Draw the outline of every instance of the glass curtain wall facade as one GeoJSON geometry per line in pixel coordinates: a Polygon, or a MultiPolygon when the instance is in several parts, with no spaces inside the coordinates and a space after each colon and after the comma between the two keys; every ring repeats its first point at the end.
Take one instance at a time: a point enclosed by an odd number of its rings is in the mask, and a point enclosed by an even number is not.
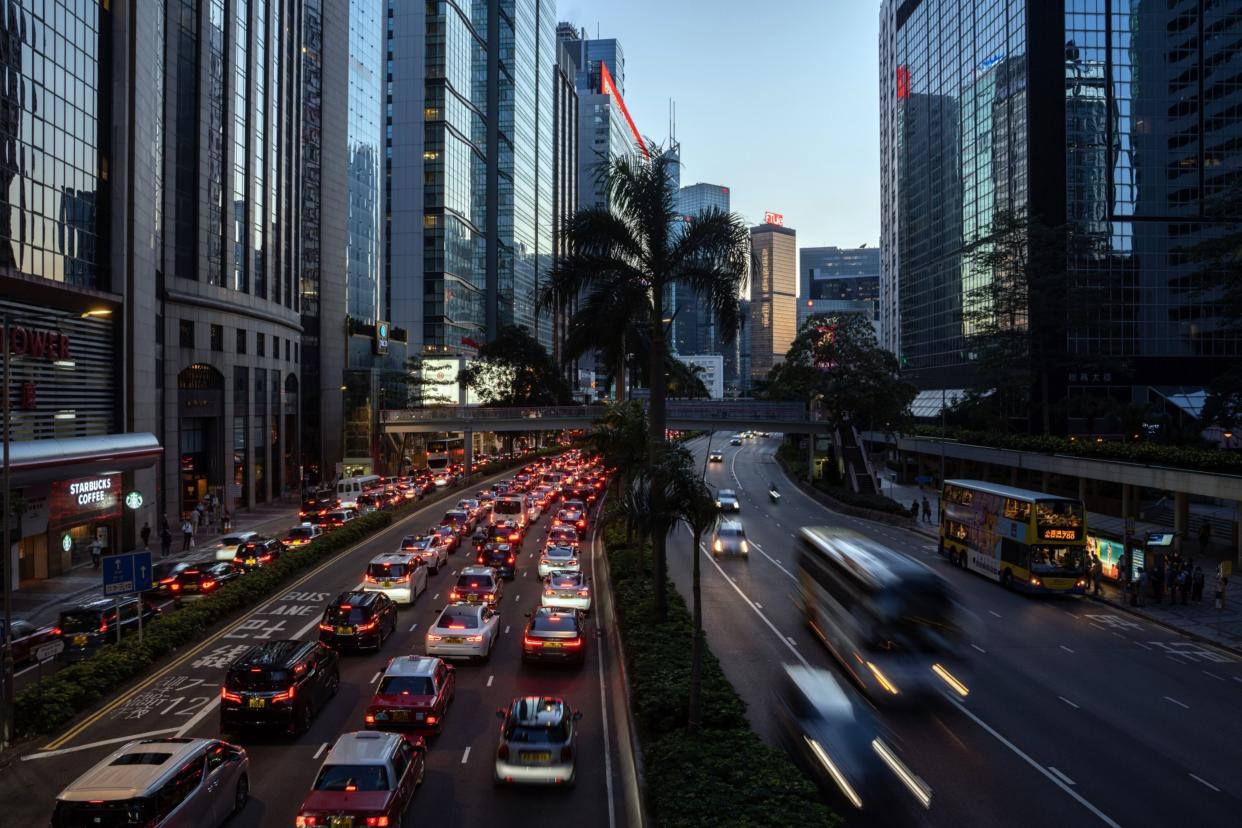
{"type": "MultiPolygon", "coordinates": [[[[716,319],[693,292],[682,290],[674,328],[677,335],[674,340],[678,353],[686,355],[698,355],[721,354],[727,346],[717,337],[716,319]]],[[[677,210],[688,223],[693,217],[709,209],[717,209],[728,213],[731,209],[729,188],[707,183],[697,183],[679,188],[678,193],[677,210]]]]}
{"type": "Polygon", "coordinates": [[[964,262],[963,249],[982,242],[999,210],[1011,210],[1054,226],[1069,221],[1090,249],[1067,262],[1069,298],[1064,308],[1029,306],[1024,325],[1065,330],[1065,348],[1076,365],[1054,379],[1055,395],[1104,394],[1122,403],[1147,401],[1149,387],[1161,394],[1204,386],[1240,353],[1242,338],[1221,325],[1191,247],[1238,219],[1238,202],[1225,197],[1242,167],[1242,81],[1235,64],[1242,42],[1242,6],[1199,0],[1062,0],[1046,3],[968,2],[964,0],[886,2],[881,13],[882,194],[884,222],[881,309],[886,344],[897,345],[903,366],[919,386],[961,388],[971,375],[970,332],[962,322],[962,302],[989,277],[964,262]],[[887,311],[890,300],[900,311],[895,334],[887,311]]]}
{"type": "Polygon", "coordinates": [[[384,63],[382,18],[385,7],[384,0],[349,0],[348,47],[349,52],[347,136],[348,158],[348,243],[346,251],[347,287],[347,311],[350,319],[373,325],[380,316],[379,292],[382,266],[381,222],[383,191],[381,185],[381,168],[384,108],[384,63]]]}

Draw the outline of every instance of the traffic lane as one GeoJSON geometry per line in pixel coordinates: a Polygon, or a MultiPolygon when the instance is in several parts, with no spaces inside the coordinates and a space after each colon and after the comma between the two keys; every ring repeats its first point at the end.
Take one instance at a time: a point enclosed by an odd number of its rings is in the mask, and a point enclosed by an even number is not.
{"type": "MultiPolygon", "coordinates": [[[[769,510],[751,531],[787,547],[794,537],[775,521],[776,512],[786,511],[786,524],[822,523],[827,514],[931,566],[948,580],[983,622],[982,634],[971,644],[988,652],[975,654],[973,669],[981,674],[992,667],[1001,672],[1022,674],[1032,699],[1042,698],[1035,690],[1042,688],[1045,696],[1124,730],[1130,721],[1179,721],[1177,726],[1152,728],[1152,749],[1175,758],[1199,778],[1213,778],[1218,758],[1229,757],[1242,735],[1242,721],[1230,714],[1238,696],[1233,684],[1242,684],[1242,664],[1236,656],[1183,638],[1162,628],[1100,609],[1099,605],[1085,600],[1032,597],[1005,591],[987,579],[955,568],[940,559],[919,534],[834,514],[806,498],[792,498],[769,510]],[[1125,707],[1115,702],[1119,688],[1127,688],[1125,707]]],[[[754,462],[738,465],[738,492],[745,494],[764,484],[754,462]]],[[[750,501],[757,510],[766,511],[766,503],[750,501]]]]}
{"type": "MultiPolygon", "coordinates": [[[[988,721],[1010,724],[1015,709],[1048,710],[1050,701],[1058,722],[1034,724],[1031,717],[1018,717],[1019,741],[1033,753],[1059,757],[1061,774],[1073,769],[1078,779],[1098,777],[1097,767],[1112,767],[1130,779],[1158,767],[1163,786],[1176,798],[1193,797],[1209,815],[1224,797],[1237,796],[1230,786],[1212,781],[1221,761],[1228,761],[1237,738],[1237,718],[1229,715],[1229,695],[1224,676],[1192,667],[1192,658],[1223,660],[1227,655],[1186,642],[1153,642],[1140,650],[1109,626],[1144,627],[1117,619],[1095,613],[1075,613],[1083,601],[1043,600],[1002,591],[986,579],[958,570],[943,573],[963,589],[975,592],[1004,611],[998,614],[988,609],[989,620],[1004,618],[1003,636],[993,636],[987,653],[977,656],[971,698],[966,704],[986,711],[988,721]],[[1092,749],[1066,752],[1061,734],[1068,728],[1077,732],[1080,719],[1108,733],[1106,738],[1092,741],[1092,749]],[[1209,694],[1204,716],[1193,716],[1180,698],[1158,693],[1176,686],[1185,689],[1187,684],[1209,694]],[[1134,762],[1113,753],[1127,744],[1147,755],[1134,762]],[[1152,722],[1133,738],[1135,722],[1152,722]],[[1174,656],[1161,655],[1161,643],[1174,650],[1174,656]],[[1159,659],[1173,660],[1174,674],[1159,659]],[[1172,762],[1152,761],[1152,757],[1168,757],[1172,762]],[[1086,685],[1075,702],[1073,694],[1086,685]]],[[[1106,811],[1127,812],[1130,801],[1115,802],[1093,790],[1091,802],[1106,811]]],[[[772,521],[763,521],[759,532],[771,531],[772,521]]]]}
{"type": "MultiPolygon", "coordinates": [[[[443,495],[349,551],[338,554],[294,581],[281,595],[213,634],[203,644],[193,647],[61,735],[51,740],[45,750],[25,756],[0,778],[0,800],[17,802],[23,816],[35,823],[46,819],[51,803],[67,781],[76,778],[108,751],[132,739],[149,736],[200,734],[199,726],[218,709],[219,687],[226,664],[251,645],[274,638],[306,637],[318,622],[324,603],[339,592],[358,583],[366,562],[377,553],[394,550],[401,536],[451,500],[466,495],[464,490],[443,495]],[[303,586],[311,581],[322,586],[303,586]]],[[[501,473],[481,481],[480,486],[508,475],[501,473]]]]}
{"type": "MultiPolygon", "coordinates": [[[[708,640],[725,673],[747,705],[748,718],[764,741],[777,746],[771,677],[788,664],[801,662],[834,672],[851,695],[855,695],[830,653],[807,629],[796,603],[790,600],[784,575],[761,558],[716,560],[702,551],[704,622],[708,640]]],[[[1039,780],[1022,763],[935,698],[915,711],[887,710],[876,712],[882,735],[912,770],[933,789],[931,811],[907,811],[907,824],[989,826],[1012,823],[1014,798],[1043,795],[1039,780]],[[998,771],[1004,781],[968,788],[961,780],[991,780],[998,771]]],[[[682,595],[690,595],[690,536],[679,530],[670,537],[670,574],[682,595]]],[[[1041,820],[1025,824],[1051,825],[1081,818],[1082,813],[1072,801],[1050,801],[1045,804],[1041,820]]],[[[871,817],[856,816],[849,824],[871,824],[871,817]]],[[[874,824],[887,825],[891,816],[887,814],[874,824]]]]}

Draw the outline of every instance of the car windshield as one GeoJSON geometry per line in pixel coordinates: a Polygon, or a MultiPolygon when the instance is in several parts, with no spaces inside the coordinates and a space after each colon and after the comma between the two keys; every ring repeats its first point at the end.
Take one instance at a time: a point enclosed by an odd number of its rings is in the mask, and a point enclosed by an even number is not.
{"type": "Polygon", "coordinates": [[[385,676],[380,682],[378,689],[378,695],[399,695],[430,696],[435,694],[432,679],[428,676],[385,676]]]}
{"type": "Polygon", "coordinates": [[[478,614],[450,611],[443,612],[436,624],[437,628],[448,629],[477,629],[479,626],[478,614]]]}
{"type": "Polygon", "coordinates": [[[229,688],[256,691],[276,691],[286,689],[290,680],[289,672],[284,669],[269,669],[244,665],[230,670],[225,683],[229,688]]]}
{"type": "Polygon", "coordinates": [[[576,588],[581,585],[581,578],[576,575],[553,576],[550,584],[553,588],[564,589],[576,588]]]}
{"type": "Polygon", "coordinates": [[[288,537],[294,539],[310,539],[315,535],[312,529],[308,527],[294,527],[288,532],[288,537]]]}
{"type": "Polygon", "coordinates": [[[550,558],[569,558],[573,557],[574,553],[573,549],[569,547],[559,546],[549,547],[547,551],[546,556],[550,558]]]}
{"type": "Polygon", "coordinates": [[[543,743],[558,743],[568,741],[568,728],[563,721],[554,725],[546,726],[515,725],[508,733],[506,737],[509,742],[516,743],[538,744],[543,743]]]}
{"type": "Polygon", "coordinates": [[[409,568],[405,563],[371,563],[368,567],[367,574],[374,578],[382,579],[397,578],[403,577],[407,572],[409,568]]]}
{"type": "Polygon", "coordinates": [[[66,611],[61,613],[57,626],[65,633],[73,633],[92,632],[98,630],[101,622],[100,612],[94,611],[66,611]]]}
{"type": "Polygon", "coordinates": [[[731,526],[727,526],[719,529],[717,534],[722,537],[734,537],[732,538],[742,537],[744,534],[743,530],[739,527],[731,526]]]}
{"type": "Polygon", "coordinates": [[[482,589],[484,590],[491,589],[493,583],[490,575],[462,575],[458,577],[457,585],[457,589],[461,590],[482,589]]]}
{"type": "Polygon", "coordinates": [[[360,624],[366,620],[367,615],[363,608],[356,606],[347,607],[343,604],[329,607],[325,612],[325,620],[331,623],[342,625],[360,624]]]}
{"type": "Polygon", "coordinates": [[[731,498],[735,498],[735,491],[726,489],[718,491],[718,496],[720,499],[731,498]]]}
{"type": "Polygon", "coordinates": [[[388,791],[389,787],[387,771],[383,765],[325,765],[321,770],[313,788],[318,791],[363,792],[388,791]]]}
{"type": "Polygon", "coordinates": [[[545,632],[576,632],[578,628],[576,616],[569,612],[562,612],[558,613],[541,613],[533,616],[531,626],[532,631],[545,632]]]}

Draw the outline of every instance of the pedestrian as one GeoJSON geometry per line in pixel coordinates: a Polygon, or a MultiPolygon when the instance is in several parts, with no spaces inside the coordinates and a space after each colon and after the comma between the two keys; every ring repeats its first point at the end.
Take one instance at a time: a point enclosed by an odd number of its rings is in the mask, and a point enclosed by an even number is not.
{"type": "Polygon", "coordinates": [[[188,518],[191,534],[196,534],[198,530],[199,520],[201,512],[197,508],[190,511],[188,518]]]}
{"type": "Polygon", "coordinates": [[[151,535],[151,529],[148,522],[145,521],[140,531],[140,535],[144,549],[149,549],[149,543],[151,535]]]}
{"type": "Polygon", "coordinates": [[[1127,554],[1124,549],[1120,554],[1117,561],[1117,578],[1119,583],[1124,584],[1129,584],[1131,574],[1129,568],[1129,562],[1127,554]]]}
{"type": "Polygon", "coordinates": [[[1178,572],[1177,579],[1179,603],[1186,606],[1188,602],[1188,595],[1191,584],[1191,577],[1189,569],[1185,566],[1178,572]]]}
{"type": "Polygon", "coordinates": [[[99,569],[101,563],[102,549],[102,543],[97,536],[90,541],[89,550],[94,569],[99,569]]]}
{"type": "Polygon", "coordinates": [[[1148,576],[1144,567],[1139,566],[1137,570],[1138,579],[1137,577],[1135,596],[1136,599],[1134,603],[1137,606],[1144,606],[1145,600],[1145,595],[1148,585],[1148,576]]]}
{"type": "Polygon", "coordinates": [[[200,501],[195,508],[195,524],[195,534],[201,528],[205,528],[207,524],[206,517],[206,507],[204,502],[200,501]]]}
{"type": "Polygon", "coordinates": [[[226,506],[222,510],[222,531],[228,533],[232,528],[232,518],[226,506]]]}
{"type": "Polygon", "coordinates": [[[166,520],[165,520],[160,532],[161,550],[161,557],[165,558],[169,556],[173,539],[172,534],[166,520]]]}
{"type": "Polygon", "coordinates": [[[1094,596],[1102,596],[1102,582],[1103,564],[1098,555],[1095,558],[1092,569],[1093,591],[1094,596]]]}
{"type": "Polygon", "coordinates": [[[183,540],[182,553],[187,551],[192,547],[194,527],[188,515],[183,520],[181,526],[181,530],[183,534],[183,540]]]}
{"type": "Polygon", "coordinates": [[[1192,576],[1192,600],[1197,603],[1201,603],[1205,584],[1205,577],[1201,566],[1195,566],[1192,576]]]}
{"type": "Polygon", "coordinates": [[[922,499],[922,513],[924,522],[931,523],[931,508],[928,499],[925,494],[922,499]]]}
{"type": "Polygon", "coordinates": [[[910,510],[910,514],[913,519],[917,520],[919,513],[919,505],[917,499],[913,499],[911,505],[910,510]]]}
{"type": "Polygon", "coordinates": [[[1210,523],[1205,519],[1201,525],[1198,538],[1201,557],[1205,555],[1207,548],[1211,541],[1211,536],[1212,532],[1210,523]]]}

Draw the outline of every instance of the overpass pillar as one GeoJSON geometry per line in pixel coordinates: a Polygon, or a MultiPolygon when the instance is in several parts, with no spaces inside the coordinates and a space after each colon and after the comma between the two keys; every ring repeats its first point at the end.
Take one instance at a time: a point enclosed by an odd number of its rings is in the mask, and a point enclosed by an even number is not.
{"type": "Polygon", "coordinates": [[[1180,542],[1184,539],[1188,540],[1189,522],[1189,508],[1188,497],[1185,492],[1174,492],[1174,528],[1180,542]]]}
{"type": "Polygon", "coordinates": [[[463,438],[465,475],[473,474],[473,430],[467,428],[464,432],[463,438]]]}

